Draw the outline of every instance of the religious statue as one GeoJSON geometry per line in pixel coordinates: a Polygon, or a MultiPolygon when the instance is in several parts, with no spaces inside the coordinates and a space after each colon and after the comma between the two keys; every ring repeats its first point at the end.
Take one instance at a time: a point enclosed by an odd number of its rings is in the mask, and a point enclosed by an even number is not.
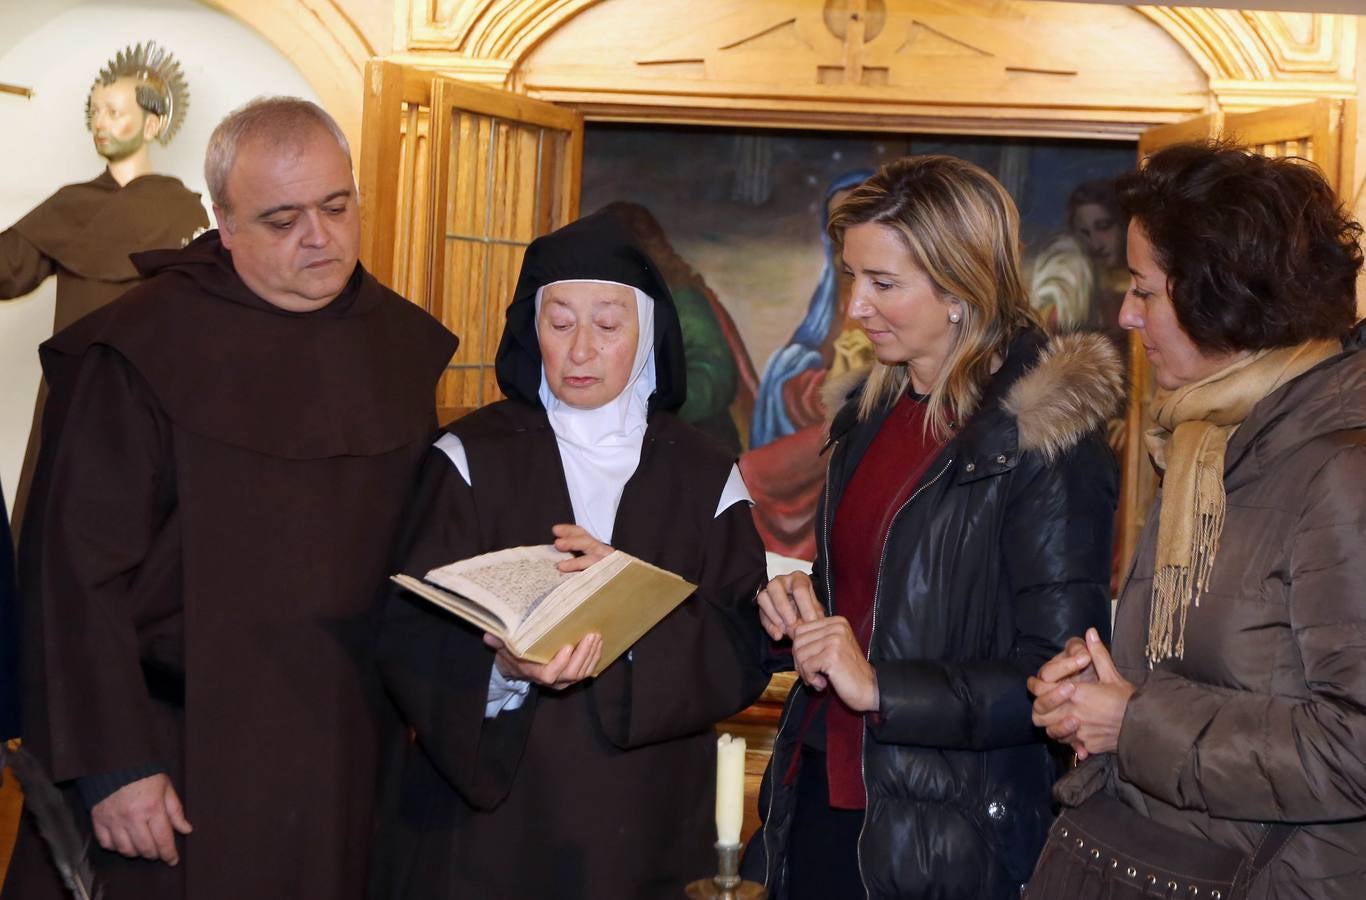
{"type": "MultiPolygon", "coordinates": [[[[150,142],[168,143],[182,124],[188,105],[188,90],[178,60],[152,41],[123,49],[100,71],[86,100],[85,117],[97,151],[107,162],[105,170],[92,181],[64,186],[0,235],[0,300],[27,295],[53,274],[57,277],[55,332],[122,294],[140,278],[128,255],[145,250],[181,247],[209,223],[198,196],[173,177],[152,173],[150,142]]],[[[39,427],[47,389],[40,385],[32,430],[15,499],[14,522],[19,525],[39,444],[39,427]]]]}

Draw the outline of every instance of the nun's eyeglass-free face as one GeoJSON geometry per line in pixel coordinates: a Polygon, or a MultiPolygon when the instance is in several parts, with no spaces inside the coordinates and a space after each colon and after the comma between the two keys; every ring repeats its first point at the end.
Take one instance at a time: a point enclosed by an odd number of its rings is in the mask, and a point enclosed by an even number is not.
{"type": "Polygon", "coordinates": [[[640,331],[634,291],[626,285],[569,281],[553,284],[545,289],[537,325],[538,336],[547,384],[558,399],[571,406],[582,409],[596,408],[613,400],[624,390],[630,378],[640,331]]]}

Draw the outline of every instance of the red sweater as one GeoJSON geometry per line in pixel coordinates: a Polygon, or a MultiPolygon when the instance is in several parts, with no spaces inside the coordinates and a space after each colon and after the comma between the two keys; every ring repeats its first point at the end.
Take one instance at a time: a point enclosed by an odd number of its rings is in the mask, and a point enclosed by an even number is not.
{"type": "MultiPolygon", "coordinates": [[[[884,544],[893,519],[912,494],[942,446],[924,427],[926,411],[923,398],[907,393],[892,408],[849,480],[834,514],[827,566],[831,575],[836,615],[845,616],[866,655],[872,632],[875,594],[884,544]]],[[[831,807],[845,809],[863,809],[867,801],[861,773],[861,758],[864,729],[863,714],[853,712],[828,688],[818,703],[813,703],[804,732],[820,714],[825,716],[825,745],[831,807]]]]}

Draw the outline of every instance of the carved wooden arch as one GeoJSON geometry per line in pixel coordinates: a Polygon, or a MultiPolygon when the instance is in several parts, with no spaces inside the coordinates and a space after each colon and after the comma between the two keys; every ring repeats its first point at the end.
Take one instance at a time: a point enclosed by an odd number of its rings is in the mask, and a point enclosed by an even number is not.
{"type": "Polygon", "coordinates": [[[542,39],[585,10],[605,0],[474,0],[459,5],[453,18],[444,22],[433,21],[425,16],[426,9],[412,8],[410,19],[409,50],[441,50],[481,59],[500,60],[514,66],[526,57],[542,39]]]}
{"type": "Polygon", "coordinates": [[[1211,92],[1220,109],[1233,112],[1286,102],[1296,102],[1323,97],[1355,97],[1353,65],[1356,57],[1356,29],[1348,17],[1330,14],[1282,13],[1237,10],[1134,6],[1137,11],[1151,19],[1173,37],[1209,77],[1211,92]]]}
{"type": "Polygon", "coordinates": [[[374,48],[337,0],[203,0],[208,4],[242,21],[275,46],[299,71],[317,93],[323,104],[337,120],[351,143],[354,155],[358,153],[361,133],[363,72],[366,61],[376,55],[374,48]]]}
{"type": "MultiPolygon", "coordinates": [[[[1132,7],[1172,37],[1209,79],[1210,106],[1232,111],[1327,96],[1353,97],[1356,92],[1354,76],[1356,28],[1351,18],[1332,14],[1284,13],[1136,5],[1132,7]]],[[[463,77],[515,88],[517,71],[545,38],[590,8],[610,0],[471,0],[450,6],[450,16],[442,21],[431,15],[431,4],[409,3],[407,46],[414,59],[463,77]]]]}
{"type": "MultiPolygon", "coordinates": [[[[1134,5],[1134,9],[1171,36],[1209,80],[1209,106],[1232,111],[1326,96],[1354,97],[1355,22],[1348,17],[1325,14],[1294,14],[1134,5]]],[[[471,80],[517,89],[517,72],[545,39],[584,12],[610,0],[469,0],[441,3],[395,0],[404,21],[396,44],[407,49],[396,57],[471,80]]],[[[347,12],[348,0],[204,0],[255,29],[294,63],[358,147],[360,134],[364,61],[376,55],[375,47],[347,12]]]]}

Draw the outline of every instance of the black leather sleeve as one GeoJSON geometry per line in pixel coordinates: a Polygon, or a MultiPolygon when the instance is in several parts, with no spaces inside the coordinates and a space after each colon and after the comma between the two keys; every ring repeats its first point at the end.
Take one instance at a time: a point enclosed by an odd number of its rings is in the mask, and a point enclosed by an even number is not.
{"type": "Polygon", "coordinates": [[[1031,700],[1024,681],[1060,650],[1067,639],[1095,626],[1108,642],[1110,565],[1117,490],[1117,465],[1099,433],[1091,435],[1050,464],[1028,453],[1013,473],[1000,536],[999,557],[1009,589],[1015,635],[1010,652],[1001,658],[958,660],[892,660],[875,662],[880,692],[880,715],[870,718],[870,728],[878,741],[953,749],[991,749],[1043,740],[1043,734],[1031,723],[1031,700]]]}

